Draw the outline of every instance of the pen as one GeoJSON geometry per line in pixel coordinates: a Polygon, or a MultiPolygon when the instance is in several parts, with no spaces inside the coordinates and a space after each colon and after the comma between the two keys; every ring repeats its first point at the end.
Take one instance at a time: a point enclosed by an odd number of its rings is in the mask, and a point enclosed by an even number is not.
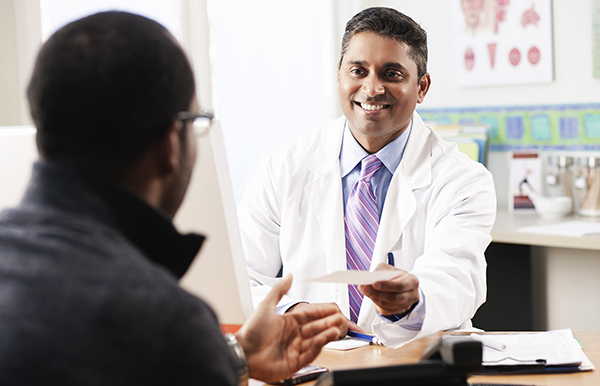
{"type": "Polygon", "coordinates": [[[366,341],[373,345],[378,345],[383,346],[383,343],[376,337],[372,335],[357,332],[352,330],[348,330],[347,335],[348,336],[361,340],[366,341]]]}
{"type": "Polygon", "coordinates": [[[505,350],[506,349],[506,345],[496,339],[481,335],[472,333],[471,335],[470,333],[470,338],[476,340],[480,342],[484,345],[491,348],[501,351],[505,350]]]}

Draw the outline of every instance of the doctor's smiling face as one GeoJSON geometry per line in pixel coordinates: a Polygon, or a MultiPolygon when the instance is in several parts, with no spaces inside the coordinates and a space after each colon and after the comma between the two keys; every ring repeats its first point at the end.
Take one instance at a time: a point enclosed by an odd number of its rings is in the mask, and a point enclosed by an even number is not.
{"type": "Polygon", "coordinates": [[[411,49],[407,44],[371,31],[355,33],[350,40],[341,62],[338,66],[338,91],[342,110],[348,121],[351,132],[362,147],[370,153],[375,153],[400,135],[408,126],[417,103],[422,103],[429,88],[430,78],[428,72],[419,78],[417,64],[411,56],[411,49]]]}

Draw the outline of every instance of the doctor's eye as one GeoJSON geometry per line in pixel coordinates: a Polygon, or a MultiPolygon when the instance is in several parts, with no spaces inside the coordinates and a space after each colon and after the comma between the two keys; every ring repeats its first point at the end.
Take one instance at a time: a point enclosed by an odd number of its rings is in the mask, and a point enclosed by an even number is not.
{"type": "Polygon", "coordinates": [[[363,70],[359,68],[352,68],[350,71],[351,74],[355,76],[360,76],[365,74],[366,72],[363,70]]]}
{"type": "Polygon", "coordinates": [[[397,80],[402,78],[403,76],[400,72],[394,71],[389,71],[385,73],[386,78],[392,79],[393,80],[397,80]]]}

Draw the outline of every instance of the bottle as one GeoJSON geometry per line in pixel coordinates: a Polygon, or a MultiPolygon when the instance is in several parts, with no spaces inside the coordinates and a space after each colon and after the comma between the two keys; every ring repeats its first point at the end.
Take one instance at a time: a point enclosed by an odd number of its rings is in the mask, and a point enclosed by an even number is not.
{"type": "Polygon", "coordinates": [[[580,157],[577,161],[575,168],[573,183],[574,201],[576,213],[582,216],[592,217],[596,217],[600,216],[600,158],[592,157],[580,157]]]}
{"type": "Polygon", "coordinates": [[[573,157],[561,155],[552,155],[547,157],[547,167],[545,179],[546,191],[546,195],[550,197],[568,196],[572,198],[572,175],[573,157]]]}

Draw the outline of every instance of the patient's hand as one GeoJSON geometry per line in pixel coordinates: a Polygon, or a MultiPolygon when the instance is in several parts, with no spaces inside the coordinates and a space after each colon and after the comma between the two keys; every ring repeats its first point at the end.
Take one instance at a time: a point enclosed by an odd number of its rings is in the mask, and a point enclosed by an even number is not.
{"type": "Polygon", "coordinates": [[[235,335],[243,349],[247,359],[250,377],[267,382],[273,382],[287,377],[314,360],[324,345],[338,337],[343,329],[347,329],[346,320],[337,307],[330,304],[321,304],[321,307],[310,307],[306,309],[298,309],[283,315],[276,314],[276,305],[291,286],[292,278],[288,276],[278,284],[258,306],[250,318],[235,335]]]}

